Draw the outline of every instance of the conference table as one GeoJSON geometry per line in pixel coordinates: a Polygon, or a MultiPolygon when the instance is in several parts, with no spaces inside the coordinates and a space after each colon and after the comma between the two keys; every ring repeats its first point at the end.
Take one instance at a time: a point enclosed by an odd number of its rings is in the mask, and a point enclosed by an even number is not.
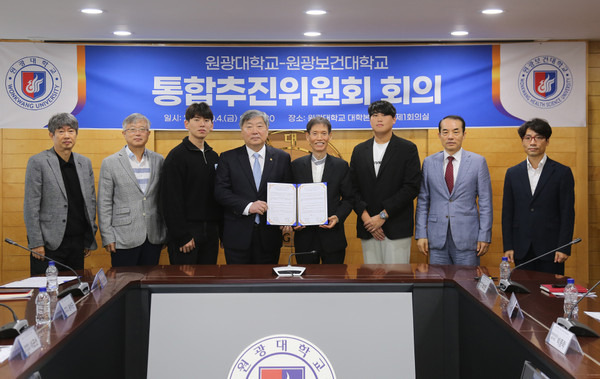
{"type": "MultiPolygon", "coordinates": [[[[309,298],[318,294],[355,300],[355,307],[344,322],[343,330],[337,331],[338,322],[320,320],[316,323],[326,331],[333,328],[336,336],[351,335],[359,346],[361,337],[372,328],[388,330],[392,336],[395,329],[408,326],[392,324],[376,325],[378,321],[352,316],[363,311],[362,301],[377,293],[401,293],[410,295],[413,314],[408,316],[414,341],[408,341],[409,348],[414,354],[414,370],[392,372],[387,368],[401,363],[385,362],[377,377],[458,378],[519,378],[526,360],[550,378],[585,378],[600,377],[600,338],[577,337],[583,353],[569,350],[565,355],[545,342],[551,324],[563,315],[563,300],[539,291],[540,284],[565,283],[565,277],[523,270],[514,271],[512,279],[529,288],[530,294],[515,294],[524,317],[507,314],[508,295],[504,294],[483,293],[477,289],[477,277],[484,275],[498,276],[498,268],[412,264],[408,265],[308,265],[302,277],[277,278],[270,265],[161,266],[113,268],[107,271],[108,284],[83,297],[76,297],[77,312],[65,320],[54,320],[50,327],[39,329],[43,347],[27,358],[2,362],[0,366],[0,378],[28,378],[35,374],[42,378],[100,377],[123,378],[162,377],[149,371],[155,369],[149,355],[156,344],[151,341],[153,302],[186,295],[207,294],[213,299],[225,294],[241,299],[261,294],[277,299],[298,294],[309,298]]],[[[220,314],[211,325],[190,325],[189,316],[172,309],[170,315],[180,334],[203,329],[209,330],[219,341],[201,341],[216,346],[226,340],[234,344],[230,324],[218,322],[220,314]]],[[[369,361],[336,359],[338,378],[366,377],[361,372],[369,361]]],[[[30,325],[35,325],[35,293],[31,299],[4,302],[15,310],[19,318],[26,318],[30,325]]],[[[579,321],[600,332],[600,323],[584,314],[584,311],[600,311],[598,298],[586,298],[579,305],[579,321]]],[[[304,306],[296,310],[309,322],[319,317],[320,310],[304,306]]],[[[170,336],[168,349],[173,350],[180,346],[176,336],[170,336]]],[[[1,312],[0,319],[2,325],[13,320],[9,312],[1,312]]],[[[91,282],[94,273],[87,270],[81,272],[83,279],[91,282]]],[[[199,367],[197,377],[228,377],[226,371],[214,376],[203,375],[199,367]]],[[[240,349],[235,347],[227,361],[233,363],[240,349]]],[[[172,365],[161,363],[170,372],[177,372],[175,360],[172,365]]],[[[331,355],[342,357],[349,353],[330,351],[331,355]]],[[[0,340],[0,345],[12,344],[13,340],[0,340]]],[[[260,309],[248,309],[248,314],[260,312],[260,309]]],[[[223,353],[216,354],[208,359],[218,359],[223,353]]],[[[377,350],[372,342],[368,350],[377,350]]]]}

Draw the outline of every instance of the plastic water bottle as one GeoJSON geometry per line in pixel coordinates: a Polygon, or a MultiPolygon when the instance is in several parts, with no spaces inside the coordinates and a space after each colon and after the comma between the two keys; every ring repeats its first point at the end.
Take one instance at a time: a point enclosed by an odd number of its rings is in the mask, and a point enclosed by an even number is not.
{"type": "Polygon", "coordinates": [[[564,309],[565,317],[568,317],[571,312],[573,317],[576,317],[578,312],[578,307],[575,306],[578,300],[578,291],[574,283],[574,278],[568,278],[566,287],[564,289],[564,309]]]}
{"type": "Polygon", "coordinates": [[[58,270],[55,265],[56,262],[50,261],[48,267],[46,271],[47,287],[47,292],[50,296],[57,295],[58,291],[58,270]]]}
{"type": "Polygon", "coordinates": [[[508,280],[510,273],[510,265],[507,257],[502,257],[502,260],[500,264],[500,280],[504,280],[502,279],[508,280]]]}
{"type": "Polygon", "coordinates": [[[46,288],[43,287],[39,289],[39,292],[36,298],[36,325],[44,325],[50,323],[51,319],[50,308],[50,298],[47,293],[46,288]]]}

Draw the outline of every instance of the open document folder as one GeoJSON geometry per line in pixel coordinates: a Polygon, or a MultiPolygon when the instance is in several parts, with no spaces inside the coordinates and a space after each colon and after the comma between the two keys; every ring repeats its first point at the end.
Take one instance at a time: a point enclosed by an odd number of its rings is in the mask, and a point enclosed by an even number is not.
{"type": "Polygon", "coordinates": [[[327,183],[322,182],[320,183],[305,183],[301,184],[279,183],[267,183],[267,224],[272,225],[306,226],[315,225],[323,225],[328,223],[327,208],[327,183]]]}

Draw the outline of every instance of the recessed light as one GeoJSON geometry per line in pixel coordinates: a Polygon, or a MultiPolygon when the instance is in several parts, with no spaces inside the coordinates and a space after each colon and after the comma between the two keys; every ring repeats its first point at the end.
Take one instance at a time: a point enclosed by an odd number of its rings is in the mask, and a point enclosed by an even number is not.
{"type": "Polygon", "coordinates": [[[91,15],[102,14],[104,10],[92,8],[87,8],[85,9],[81,9],[81,12],[87,14],[93,14],[91,15]]]}
{"type": "Polygon", "coordinates": [[[304,35],[308,37],[317,37],[321,35],[321,33],[319,32],[305,32],[304,35]]]}
{"type": "Polygon", "coordinates": [[[451,32],[451,35],[456,36],[465,36],[469,34],[469,32],[467,31],[455,31],[451,32]]]}
{"type": "Polygon", "coordinates": [[[325,10],[309,10],[305,12],[307,13],[305,14],[312,15],[323,15],[327,13],[325,10]]]}
{"type": "Polygon", "coordinates": [[[113,34],[117,36],[130,36],[132,33],[128,31],[114,31],[113,34]]]}
{"type": "Polygon", "coordinates": [[[486,9],[481,12],[482,13],[488,15],[493,15],[500,14],[504,12],[502,9],[486,9]]]}

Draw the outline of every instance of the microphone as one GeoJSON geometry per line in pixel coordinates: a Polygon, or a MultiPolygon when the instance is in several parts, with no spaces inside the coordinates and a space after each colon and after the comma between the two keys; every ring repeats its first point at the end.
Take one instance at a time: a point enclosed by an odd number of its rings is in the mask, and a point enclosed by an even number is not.
{"type": "Polygon", "coordinates": [[[600,284],[599,280],[595,285],[590,288],[576,303],[573,308],[569,313],[566,318],[560,316],[557,320],[557,324],[558,324],[570,331],[576,335],[579,336],[600,337],[600,335],[588,326],[576,320],[572,320],[572,315],[574,310],[583,299],[594,289],[600,284]]]}
{"type": "Polygon", "coordinates": [[[563,249],[571,245],[581,242],[581,237],[574,240],[553,250],[549,251],[530,260],[522,263],[514,267],[510,272],[508,279],[501,279],[499,283],[499,288],[504,292],[529,293],[531,292],[528,289],[522,285],[516,282],[511,281],[510,278],[512,274],[516,269],[550,254],[563,249]]]}
{"type": "Polygon", "coordinates": [[[8,238],[5,238],[5,242],[14,245],[23,249],[37,256],[49,261],[52,261],[61,266],[73,272],[78,280],[78,284],[73,285],[65,289],[58,294],[58,299],[66,296],[69,294],[73,294],[73,296],[85,296],[90,292],[89,288],[89,284],[86,282],[82,282],[79,276],[76,271],[72,268],[62,263],[47,257],[36,252],[15,242],[8,238]]]}
{"type": "Polygon", "coordinates": [[[10,310],[13,316],[13,322],[8,323],[0,328],[0,339],[5,339],[14,338],[21,334],[28,326],[27,320],[18,320],[18,319],[14,311],[8,306],[4,304],[0,303],[0,306],[4,307],[10,310]]]}
{"type": "Polygon", "coordinates": [[[305,267],[293,266],[291,264],[291,260],[292,256],[299,255],[315,254],[318,252],[315,250],[308,252],[302,252],[294,253],[290,254],[288,261],[288,265],[280,267],[274,267],[273,270],[277,275],[279,277],[286,277],[301,276],[304,272],[306,268],[305,267]]]}

